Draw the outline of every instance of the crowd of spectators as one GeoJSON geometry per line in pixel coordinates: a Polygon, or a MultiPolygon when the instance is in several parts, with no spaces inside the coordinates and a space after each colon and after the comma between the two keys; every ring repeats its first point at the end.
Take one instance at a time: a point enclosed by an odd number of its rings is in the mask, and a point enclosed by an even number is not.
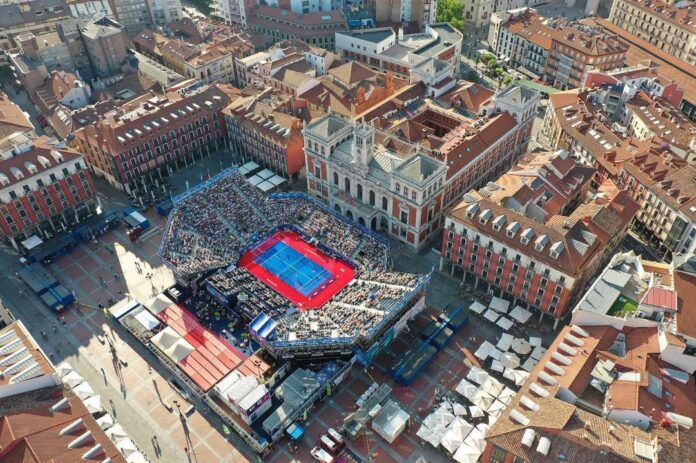
{"type": "Polygon", "coordinates": [[[272,289],[241,267],[215,273],[207,281],[236,304],[234,310],[249,321],[264,312],[278,322],[276,334],[278,338],[287,340],[333,337],[354,337],[373,328],[404,300],[422,280],[423,276],[390,272],[386,268],[388,249],[385,243],[351,222],[338,217],[333,211],[304,196],[286,196],[266,197],[240,174],[235,172],[178,202],[171,214],[164,238],[161,254],[183,277],[236,264],[246,248],[273,228],[283,225],[294,225],[311,240],[315,240],[332,254],[356,262],[358,273],[355,280],[343,289],[323,308],[309,311],[298,311],[289,300],[272,289]]]}

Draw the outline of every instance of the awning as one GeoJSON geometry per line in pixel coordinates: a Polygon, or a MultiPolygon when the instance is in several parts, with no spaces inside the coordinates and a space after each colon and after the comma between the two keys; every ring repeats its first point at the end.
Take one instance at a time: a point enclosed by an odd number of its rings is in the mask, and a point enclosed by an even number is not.
{"type": "Polygon", "coordinates": [[[520,306],[516,306],[510,313],[510,317],[516,320],[521,323],[526,323],[533,314],[520,306]]]}
{"type": "Polygon", "coordinates": [[[475,301],[470,305],[469,310],[479,314],[483,313],[486,309],[484,305],[477,301],[475,301]]]}
{"type": "Polygon", "coordinates": [[[498,312],[503,313],[507,313],[507,312],[509,308],[510,302],[501,298],[495,297],[493,297],[489,305],[490,308],[498,312]]]}
{"type": "Polygon", "coordinates": [[[21,242],[22,245],[26,250],[30,250],[42,244],[43,244],[43,242],[38,236],[34,235],[21,242]]]}

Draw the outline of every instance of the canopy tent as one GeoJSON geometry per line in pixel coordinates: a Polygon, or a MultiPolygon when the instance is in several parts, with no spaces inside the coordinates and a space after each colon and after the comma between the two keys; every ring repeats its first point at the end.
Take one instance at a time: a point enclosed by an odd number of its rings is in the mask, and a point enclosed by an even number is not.
{"type": "Polygon", "coordinates": [[[276,175],[274,175],[274,176],[267,180],[268,181],[273,184],[274,187],[280,185],[286,181],[283,177],[276,175]]]}
{"type": "Polygon", "coordinates": [[[257,188],[264,192],[267,192],[271,190],[275,187],[270,181],[266,180],[256,185],[257,188]]]}
{"type": "Polygon", "coordinates": [[[171,300],[162,293],[161,293],[149,301],[146,305],[150,312],[157,314],[161,312],[173,304],[171,300]]]}
{"type": "Polygon", "coordinates": [[[374,418],[372,422],[372,429],[390,444],[398,437],[405,428],[409,422],[410,417],[395,401],[390,400],[383,406],[374,418]]]}
{"type": "Polygon", "coordinates": [[[265,180],[262,178],[257,174],[258,175],[254,175],[248,179],[248,181],[252,186],[256,186],[263,182],[265,180]]]}
{"type": "Polygon", "coordinates": [[[90,414],[96,414],[104,411],[101,401],[100,395],[95,395],[90,397],[83,401],[83,402],[90,414]]]}
{"type": "Polygon", "coordinates": [[[250,172],[252,172],[260,167],[257,163],[253,162],[247,162],[247,163],[243,165],[239,168],[239,172],[243,174],[244,175],[250,172]]]}
{"type": "Polygon", "coordinates": [[[506,407],[506,404],[498,400],[495,400],[491,405],[487,411],[489,415],[490,415],[497,418],[502,412],[506,407]]]}
{"type": "Polygon", "coordinates": [[[479,314],[483,313],[486,309],[486,307],[479,302],[475,301],[470,305],[469,310],[479,314]]]}
{"type": "Polygon", "coordinates": [[[485,413],[480,407],[476,406],[470,406],[469,408],[468,406],[469,412],[469,414],[471,418],[476,418],[485,416],[485,413]]]}
{"type": "Polygon", "coordinates": [[[509,308],[510,302],[501,298],[495,297],[494,296],[489,304],[489,307],[494,310],[501,313],[507,313],[507,312],[509,308]]]}
{"type": "Polygon", "coordinates": [[[503,390],[505,386],[500,382],[496,379],[490,376],[481,386],[481,391],[485,392],[493,397],[497,397],[503,390]]]}
{"type": "Polygon", "coordinates": [[[463,419],[457,416],[450,424],[447,428],[445,434],[443,435],[440,444],[452,455],[464,441],[470,431],[475,428],[463,419]]]}
{"type": "Polygon", "coordinates": [[[471,383],[465,379],[462,379],[455,389],[457,393],[458,393],[467,399],[471,400],[475,395],[478,388],[477,386],[471,383]]]}
{"type": "Polygon", "coordinates": [[[523,324],[527,322],[532,315],[532,313],[525,309],[520,306],[515,306],[510,313],[510,317],[523,324]]]}
{"type": "Polygon", "coordinates": [[[482,452],[485,448],[486,444],[485,439],[485,432],[488,428],[487,424],[482,426],[481,424],[473,428],[465,440],[465,444],[477,449],[482,452]]]}
{"type": "Polygon", "coordinates": [[[286,429],[286,432],[293,441],[299,441],[302,437],[304,434],[304,428],[298,424],[294,422],[286,429]]]}
{"type": "Polygon", "coordinates": [[[453,412],[455,416],[463,416],[467,415],[467,407],[459,403],[454,403],[453,406],[453,412]]]}
{"type": "Polygon", "coordinates": [[[500,361],[506,368],[517,368],[520,364],[520,359],[517,355],[513,353],[508,352],[502,354],[500,361]]]}
{"type": "Polygon", "coordinates": [[[110,428],[106,430],[106,433],[112,442],[117,442],[121,440],[129,437],[123,428],[118,422],[110,428]]]}
{"type": "Polygon", "coordinates": [[[26,250],[30,250],[44,243],[42,239],[35,235],[32,235],[32,236],[28,238],[21,242],[21,244],[26,250]]]}
{"type": "Polygon", "coordinates": [[[113,417],[110,413],[106,413],[106,414],[96,420],[102,430],[106,430],[110,428],[115,425],[115,421],[113,417]]]}
{"type": "Polygon", "coordinates": [[[138,450],[133,442],[130,438],[126,438],[121,440],[115,444],[117,448],[122,455],[127,458],[134,453],[138,452],[138,450]]]}
{"type": "Polygon", "coordinates": [[[521,368],[526,371],[530,373],[531,373],[535,366],[538,364],[538,360],[535,359],[530,357],[522,364],[521,368]]]}
{"type": "Polygon", "coordinates": [[[149,311],[145,310],[141,310],[140,312],[136,314],[134,318],[148,331],[152,331],[161,324],[149,311]]]}
{"type": "Polygon", "coordinates": [[[487,359],[489,355],[491,350],[495,348],[490,342],[486,340],[480,345],[474,354],[476,357],[483,361],[487,359]]]}
{"type": "Polygon", "coordinates": [[[62,379],[64,383],[65,383],[72,388],[73,388],[80,384],[84,381],[83,377],[73,370],[69,370],[71,371],[65,375],[62,379]]]}
{"type": "Polygon", "coordinates": [[[417,432],[416,435],[424,441],[427,442],[436,448],[440,443],[440,436],[439,432],[436,432],[432,430],[425,425],[421,425],[421,426],[417,432]]]}
{"type": "Polygon", "coordinates": [[[478,390],[472,401],[473,404],[481,408],[482,410],[487,411],[494,401],[494,397],[482,390],[478,390]]]}
{"type": "Polygon", "coordinates": [[[56,368],[56,372],[57,372],[59,376],[63,377],[70,373],[70,372],[74,371],[71,365],[67,362],[63,362],[56,368]]]}
{"type": "Polygon", "coordinates": [[[499,361],[502,354],[502,352],[495,347],[493,346],[490,350],[489,352],[489,356],[494,359],[499,361]]]}
{"type": "Polygon", "coordinates": [[[495,359],[492,361],[491,370],[502,373],[505,370],[505,366],[498,360],[495,359]]]}
{"type": "Polygon", "coordinates": [[[529,342],[522,338],[515,338],[512,343],[512,350],[517,353],[521,355],[527,355],[532,351],[532,347],[529,342]]]}
{"type": "Polygon", "coordinates": [[[516,369],[506,368],[503,373],[503,377],[509,379],[515,383],[515,385],[520,386],[525,382],[529,375],[527,371],[516,369]]]}
{"type": "Polygon", "coordinates": [[[501,316],[499,320],[495,323],[502,328],[506,331],[510,330],[514,324],[514,322],[506,317],[505,316],[501,316]]]}
{"type": "Polygon", "coordinates": [[[449,410],[447,406],[442,406],[435,410],[429,415],[424,419],[422,424],[434,430],[438,428],[446,428],[451,422],[455,417],[449,410]]]}
{"type": "Polygon", "coordinates": [[[534,347],[543,345],[542,344],[542,339],[539,337],[530,337],[529,340],[529,344],[534,347]]]}
{"type": "Polygon", "coordinates": [[[489,377],[488,373],[484,370],[476,366],[472,366],[467,374],[466,379],[476,384],[482,385],[489,377]]]}
{"type": "Polygon", "coordinates": [[[452,458],[459,463],[477,463],[479,459],[483,452],[465,443],[457,449],[452,458]]]}
{"type": "Polygon", "coordinates": [[[128,456],[126,459],[127,463],[148,463],[148,461],[144,455],[141,452],[137,451],[128,456]]]}
{"type": "Polygon", "coordinates": [[[507,405],[508,404],[510,403],[516,394],[516,392],[508,387],[505,387],[498,396],[497,399],[507,405]]]}
{"type": "Polygon", "coordinates": [[[88,398],[94,395],[94,391],[88,383],[83,382],[73,388],[73,392],[83,401],[88,398]]]}
{"type": "Polygon", "coordinates": [[[500,315],[499,313],[491,309],[489,309],[483,314],[484,318],[485,318],[492,323],[496,322],[500,315]]]}
{"type": "Polygon", "coordinates": [[[266,180],[272,177],[273,177],[274,173],[270,170],[269,169],[265,169],[260,172],[256,174],[262,179],[266,180]]]}
{"type": "Polygon", "coordinates": [[[540,346],[536,346],[532,352],[531,357],[537,360],[539,360],[544,356],[547,351],[547,349],[540,346]]]}
{"type": "Polygon", "coordinates": [[[499,350],[504,352],[510,349],[512,345],[514,338],[513,336],[507,333],[502,333],[501,337],[496,346],[499,350]]]}

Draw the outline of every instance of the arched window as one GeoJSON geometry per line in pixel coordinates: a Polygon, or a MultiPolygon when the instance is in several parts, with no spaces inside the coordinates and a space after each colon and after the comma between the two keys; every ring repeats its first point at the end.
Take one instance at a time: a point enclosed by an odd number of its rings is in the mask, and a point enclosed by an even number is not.
{"type": "Polygon", "coordinates": [[[344,180],[344,190],[348,193],[350,193],[351,189],[350,180],[347,176],[344,180]]]}
{"type": "Polygon", "coordinates": [[[386,197],[383,197],[382,200],[382,209],[386,211],[388,206],[388,201],[386,197]]]}
{"type": "Polygon", "coordinates": [[[339,184],[339,177],[337,172],[334,172],[333,175],[333,179],[334,185],[338,186],[339,184]]]}
{"type": "Polygon", "coordinates": [[[358,184],[357,187],[357,199],[362,201],[363,197],[363,189],[361,184],[358,184]]]}
{"type": "Polygon", "coordinates": [[[369,204],[370,206],[374,206],[375,204],[375,195],[374,191],[370,190],[369,193],[369,204]]]}

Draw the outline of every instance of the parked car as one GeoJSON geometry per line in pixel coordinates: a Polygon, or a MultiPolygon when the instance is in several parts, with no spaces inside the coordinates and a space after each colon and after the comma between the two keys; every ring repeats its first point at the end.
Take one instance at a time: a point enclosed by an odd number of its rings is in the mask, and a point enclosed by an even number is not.
{"type": "Polygon", "coordinates": [[[334,463],[334,459],[332,455],[321,447],[315,447],[311,450],[311,454],[314,459],[322,463],[334,463]]]}

